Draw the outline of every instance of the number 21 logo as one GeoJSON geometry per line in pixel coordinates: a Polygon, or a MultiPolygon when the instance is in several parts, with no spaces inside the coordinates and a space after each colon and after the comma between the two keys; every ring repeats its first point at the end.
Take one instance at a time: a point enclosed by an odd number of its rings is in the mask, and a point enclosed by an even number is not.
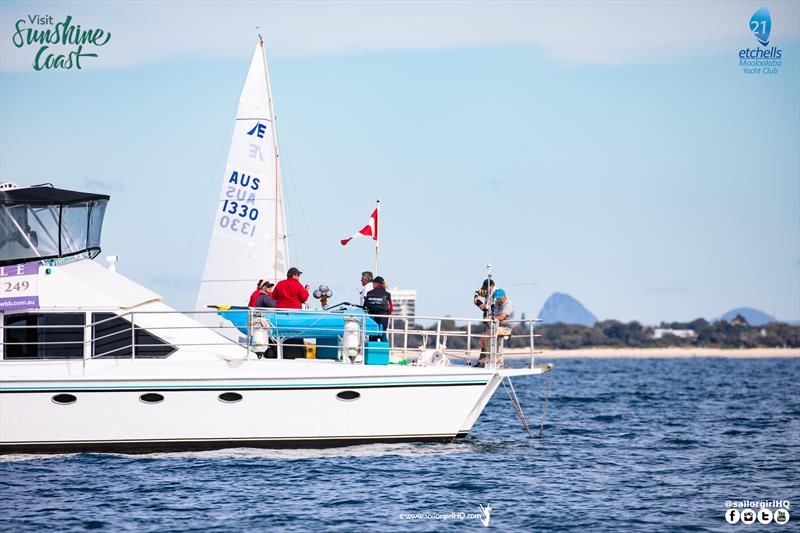
{"type": "Polygon", "coordinates": [[[750,30],[761,45],[766,46],[769,44],[769,39],[771,31],[771,17],[767,7],[762,7],[754,13],[751,17],[749,25],[750,30]]]}

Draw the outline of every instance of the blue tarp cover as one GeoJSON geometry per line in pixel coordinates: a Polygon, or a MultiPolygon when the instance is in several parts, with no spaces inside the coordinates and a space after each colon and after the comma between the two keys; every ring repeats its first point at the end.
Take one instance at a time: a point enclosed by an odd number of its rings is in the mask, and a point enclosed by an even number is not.
{"type": "MultiPolygon", "coordinates": [[[[279,313],[262,312],[272,326],[272,336],[290,338],[316,338],[337,337],[343,334],[346,316],[356,317],[360,323],[364,323],[366,330],[366,335],[380,335],[380,329],[375,321],[361,310],[348,310],[339,312],[327,312],[279,313]]],[[[248,312],[244,310],[230,310],[226,311],[219,311],[218,315],[233,323],[241,333],[247,335],[248,312]]]]}

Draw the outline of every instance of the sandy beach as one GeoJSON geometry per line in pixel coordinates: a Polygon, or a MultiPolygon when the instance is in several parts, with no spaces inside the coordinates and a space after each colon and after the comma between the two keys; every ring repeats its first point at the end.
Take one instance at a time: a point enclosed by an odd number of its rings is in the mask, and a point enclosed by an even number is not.
{"type": "MultiPolygon", "coordinates": [[[[593,348],[566,350],[541,350],[534,356],[537,362],[557,359],[576,358],[610,359],[615,358],[637,359],[635,358],[701,358],[705,357],[742,359],[753,358],[800,358],[800,348],[770,348],[736,349],[685,347],[655,348],[632,348],[599,347],[593,348]]],[[[503,356],[507,360],[521,360],[530,358],[529,349],[506,349],[503,356]]],[[[465,357],[461,354],[448,354],[453,359],[473,361],[477,360],[479,355],[477,351],[472,351],[465,357]]],[[[411,350],[408,359],[416,359],[417,350],[411,350]]]]}
{"type": "MultiPolygon", "coordinates": [[[[705,357],[728,358],[793,358],[800,357],[800,348],[769,348],[735,349],[688,347],[653,348],[623,348],[599,347],[593,348],[566,350],[544,350],[535,357],[539,359],[582,358],[688,358],[705,357]]],[[[514,350],[506,352],[508,356],[516,358],[529,356],[527,351],[514,350]]]]}

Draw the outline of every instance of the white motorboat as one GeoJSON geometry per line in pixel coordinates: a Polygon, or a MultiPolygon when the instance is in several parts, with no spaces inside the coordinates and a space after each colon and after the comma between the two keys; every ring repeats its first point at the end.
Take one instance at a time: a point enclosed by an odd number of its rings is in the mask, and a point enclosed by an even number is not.
{"type": "MultiPolygon", "coordinates": [[[[226,308],[223,304],[246,300],[263,264],[272,264],[275,277],[289,265],[281,195],[279,154],[263,43],[257,45],[240,100],[213,236],[195,311],[179,312],[166,305],[158,295],[98,261],[107,196],[40,186],[0,185],[0,336],[0,453],[99,451],[138,452],[246,447],[317,447],[371,442],[446,441],[467,435],[504,378],[549,373],[551,364],[534,364],[533,320],[526,321],[514,335],[528,339],[529,356],[521,368],[504,368],[500,358],[501,343],[489,334],[490,360],[483,369],[454,363],[474,353],[482,326],[494,333],[495,321],[455,319],[459,327],[445,331],[454,318],[413,317],[431,325],[423,331],[407,317],[392,316],[386,344],[368,340],[377,334],[375,322],[361,310],[346,306],[324,311],[226,308]]],[[[524,420],[512,386],[510,397],[524,420]]]]}

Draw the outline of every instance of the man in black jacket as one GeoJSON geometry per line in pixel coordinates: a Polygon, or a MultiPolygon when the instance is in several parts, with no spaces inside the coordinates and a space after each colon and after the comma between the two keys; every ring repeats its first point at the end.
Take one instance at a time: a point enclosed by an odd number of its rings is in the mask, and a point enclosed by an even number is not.
{"type": "MultiPolygon", "coordinates": [[[[393,307],[390,293],[386,291],[385,279],[378,275],[373,281],[374,288],[365,294],[364,305],[370,315],[391,315],[393,307]]],[[[379,336],[371,336],[369,340],[386,340],[386,332],[388,328],[389,319],[388,316],[372,316],[373,320],[381,327],[384,333],[379,336]]]]}

